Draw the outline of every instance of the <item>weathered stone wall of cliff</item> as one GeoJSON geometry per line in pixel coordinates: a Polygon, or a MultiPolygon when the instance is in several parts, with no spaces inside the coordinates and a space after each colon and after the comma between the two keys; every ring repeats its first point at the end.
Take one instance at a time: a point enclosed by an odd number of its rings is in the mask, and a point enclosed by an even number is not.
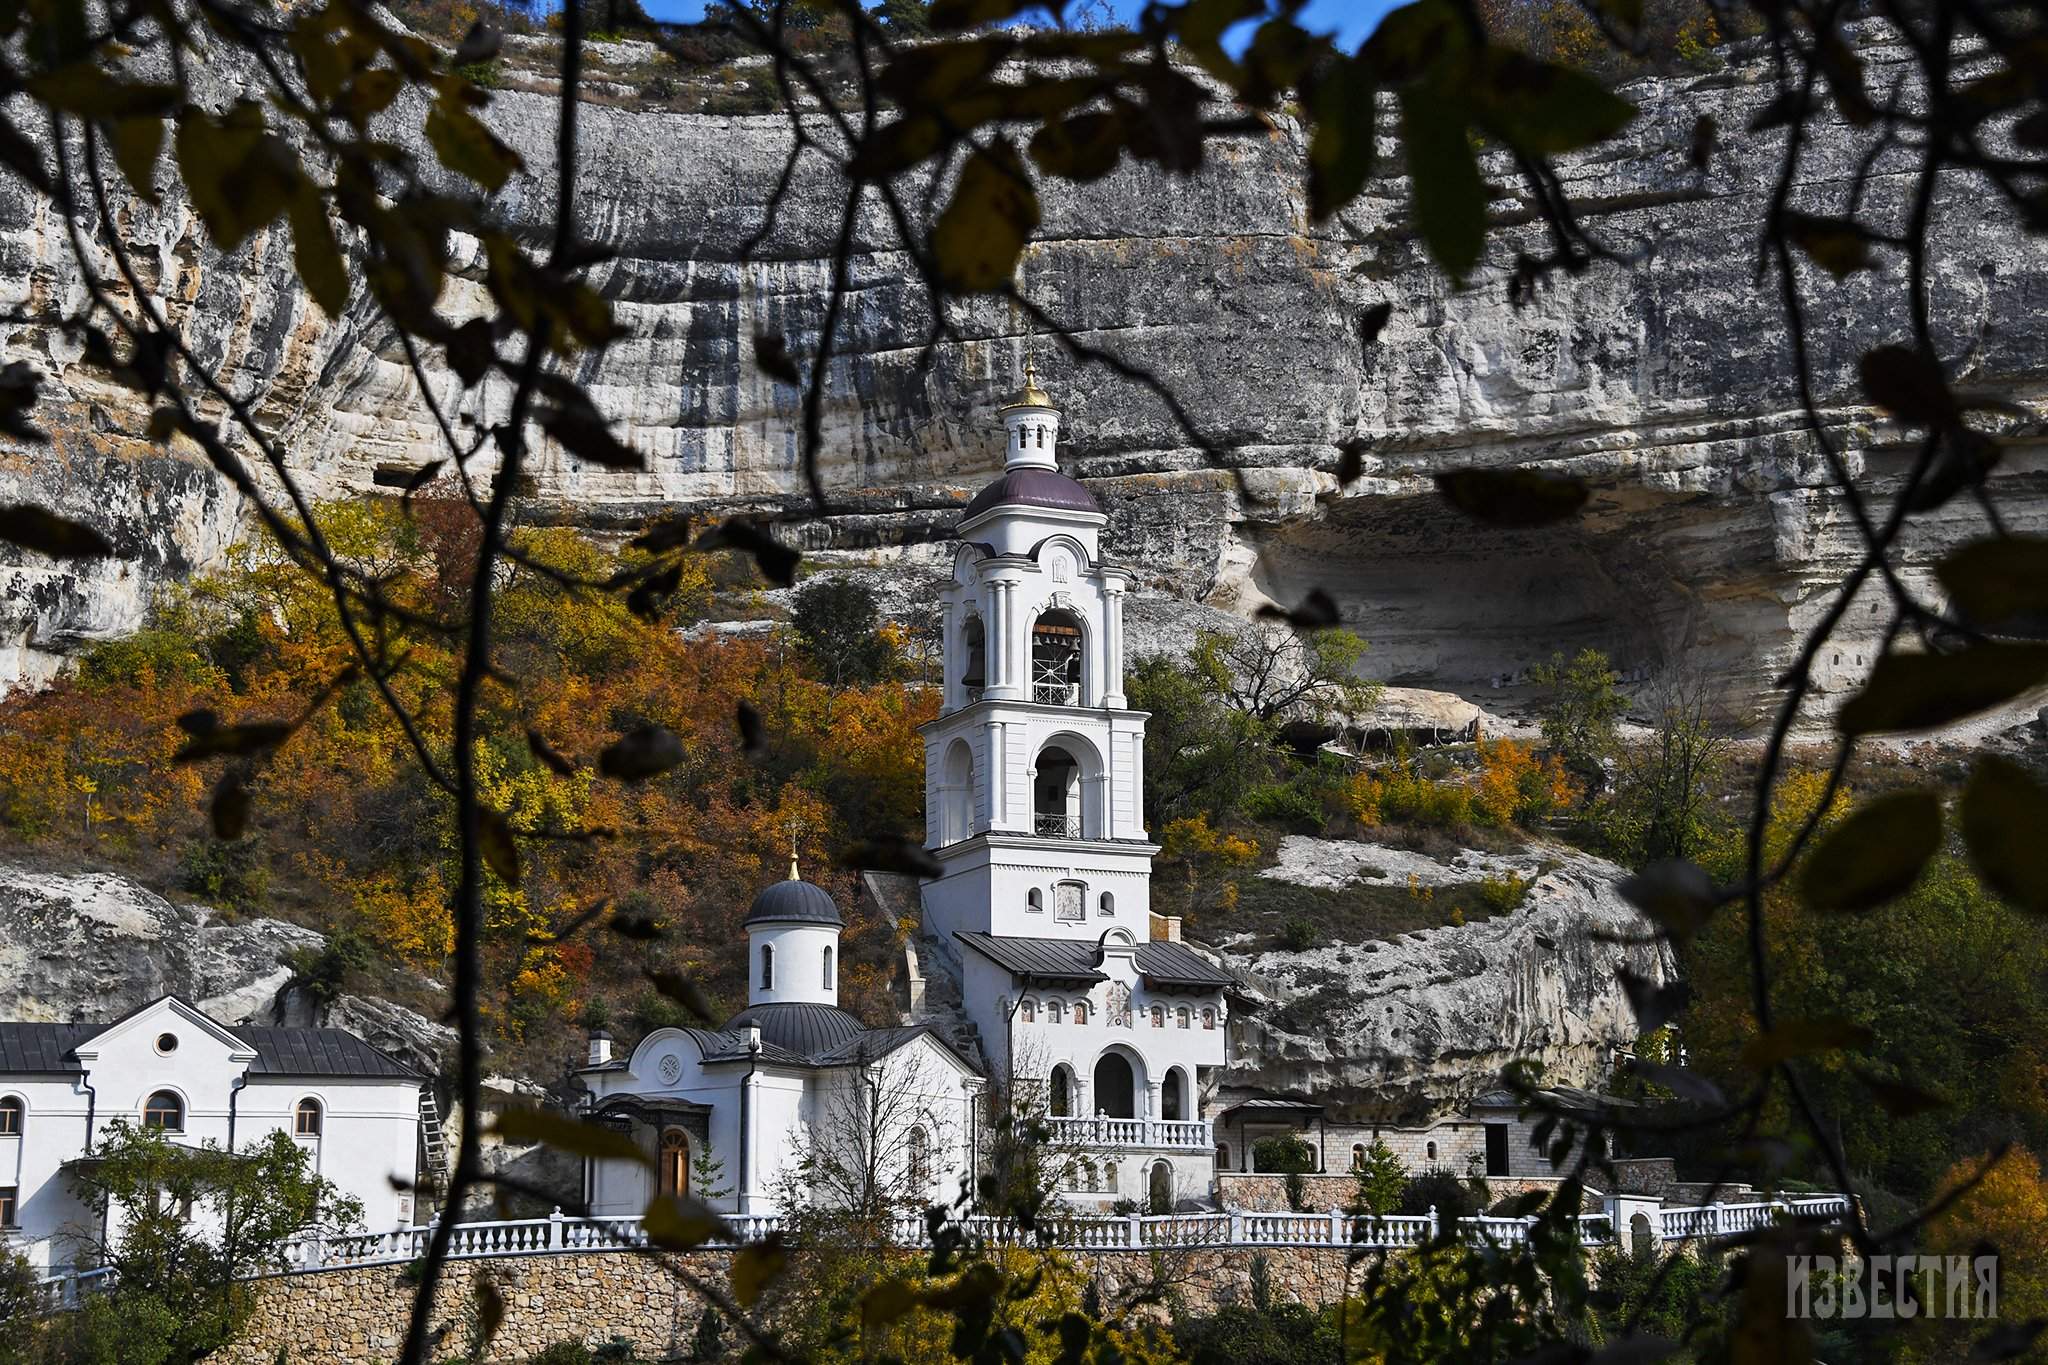
{"type": "MultiPolygon", "coordinates": [[[[1552,649],[1600,644],[1633,671],[1685,654],[1735,690],[1762,685],[1816,611],[1850,549],[1846,520],[1796,414],[1789,349],[1770,288],[1754,285],[1756,237],[1779,135],[1741,132],[1769,94],[1768,65],[1741,58],[1721,71],[1631,86],[1643,113],[1618,145],[1567,160],[1562,173],[1594,229],[1627,258],[1553,281],[1524,309],[1506,302],[1506,270],[1540,233],[1503,163],[1490,163],[1501,230],[1466,289],[1451,288],[1405,231],[1405,185],[1384,176],[1337,222],[1307,224],[1298,127],[1218,147],[1204,172],[1184,181],[1130,166],[1084,190],[1052,182],[1026,276],[1031,295],[1084,338],[1149,366],[1179,389],[1197,425],[1247,477],[1212,470],[1156,400],[1100,370],[1079,373],[1041,341],[1040,362],[1069,412],[1067,452],[1112,510],[1115,552],[1142,565],[1151,592],[1236,609],[1325,585],[1372,646],[1371,671],[1397,682],[1493,698],[1552,649]],[[1580,525],[1484,538],[1455,523],[1428,492],[1433,471],[1470,464],[1540,464],[1592,477],[1600,493],[1580,525]],[[1703,174],[1687,163],[1698,116],[1716,119],[1725,147],[1703,174]],[[1365,477],[1341,490],[1331,472],[1346,438],[1369,442],[1365,477]],[[1384,301],[1393,315],[1376,344],[1359,344],[1360,315],[1384,301]]],[[[594,277],[632,333],[584,376],[650,465],[643,475],[582,468],[536,431],[540,511],[593,521],[706,502],[798,510],[797,393],[750,365],[749,336],[778,330],[806,349],[822,324],[840,187],[825,164],[808,159],[776,231],[751,263],[735,257],[760,220],[790,135],[778,117],[711,117],[588,105],[576,212],[583,232],[617,253],[594,277]]],[[[143,403],[91,376],[50,320],[82,295],[59,228],[14,179],[0,177],[0,301],[32,319],[0,334],[0,359],[31,358],[55,379],[50,450],[0,450],[0,497],[28,496],[92,515],[142,558],[69,575],[32,562],[0,569],[0,679],[42,677],[76,642],[133,626],[151,585],[218,554],[240,511],[211,475],[146,453],[143,403]]],[[[799,530],[812,549],[929,542],[1000,458],[993,406],[1016,383],[1026,345],[1018,320],[994,305],[963,309],[961,334],[918,364],[929,315],[878,212],[864,219],[827,402],[825,476],[841,511],[799,530]]],[[[223,259],[174,195],[160,209],[124,202],[117,228],[139,253],[149,285],[284,441],[312,487],[331,493],[370,487],[378,469],[410,470],[437,454],[427,408],[389,333],[362,304],[326,320],[294,285],[282,232],[223,259]]],[[[2048,373],[2048,334],[2036,322],[2048,279],[2040,247],[1994,220],[1966,184],[1937,203],[1934,298],[1965,385],[2033,401],[2048,373]]],[[[1855,403],[1853,348],[1895,331],[1888,290],[1868,275],[1818,286],[1821,389],[1853,461],[1882,478],[1901,458],[1895,438],[1855,403]]],[[[537,226],[552,206],[554,112],[543,95],[501,92],[488,116],[527,161],[494,205],[512,224],[537,226]]],[[[1827,212],[1851,171],[1857,135],[1839,129],[1803,160],[1794,202],[1827,212]]],[[[467,393],[429,356],[433,394],[465,423],[499,421],[509,396],[497,385],[467,393]]],[[[2024,520],[2044,480],[2040,449],[2023,445],[1999,475],[2024,520]]],[[[1821,662],[1824,686],[1840,692],[1870,653],[1853,640],[1821,662]]],[[[1887,88],[1904,63],[1877,34],[1864,47],[1873,88],[1887,88]]],[[[1894,202],[1904,180],[1881,161],[1873,202],[1894,202]]],[[[473,306],[474,284],[458,283],[449,307],[473,306]]],[[[1968,521],[1926,535],[1920,556],[1968,521]]]]}

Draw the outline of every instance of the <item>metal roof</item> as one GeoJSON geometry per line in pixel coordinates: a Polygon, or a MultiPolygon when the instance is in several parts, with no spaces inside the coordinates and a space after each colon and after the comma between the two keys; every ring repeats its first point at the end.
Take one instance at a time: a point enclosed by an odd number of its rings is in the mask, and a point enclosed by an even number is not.
{"type": "MultiPolygon", "coordinates": [[[[254,1076],[401,1078],[419,1080],[421,1075],[346,1030],[325,1028],[280,1028],[241,1025],[224,1030],[258,1054],[248,1070],[254,1076]]],[[[19,1074],[76,1072],[81,1069],[74,1051],[141,1011],[133,1010],[108,1023],[68,1023],[0,1022],[0,1073],[19,1074]]]]}
{"type": "Polygon", "coordinates": [[[341,1029],[264,1027],[243,1025],[230,1028],[231,1032],[259,1054],[250,1068],[251,1075],[389,1078],[423,1079],[420,1074],[351,1033],[341,1029]]]}
{"type": "Polygon", "coordinates": [[[1102,511],[1099,502],[1082,484],[1057,470],[1026,466],[1011,469],[981,490],[970,502],[962,514],[961,525],[997,507],[1017,505],[1096,513],[1102,511]]]}
{"type": "Polygon", "coordinates": [[[757,895],[744,921],[745,925],[772,922],[811,923],[843,928],[844,921],[836,904],[828,893],[814,884],[793,877],[769,886],[757,895]]]}
{"type": "MultiPolygon", "coordinates": [[[[1099,947],[1095,941],[992,935],[975,931],[959,931],[955,936],[999,965],[1017,975],[1052,980],[1097,982],[1108,979],[1100,969],[1099,947]]],[[[1180,942],[1150,940],[1136,945],[1135,966],[1147,985],[1167,987],[1224,988],[1234,985],[1234,978],[1180,942]]]]}
{"type": "Polygon", "coordinates": [[[53,1023],[0,1022],[0,1072],[19,1074],[75,1071],[79,1069],[76,1060],[66,1056],[77,1041],[90,1035],[95,1026],[53,1023]]]}
{"type": "Polygon", "coordinates": [[[751,1026],[760,1028],[763,1042],[802,1059],[814,1059],[837,1048],[866,1030],[857,1018],[838,1007],[813,1003],[781,1002],[754,1005],[734,1016],[720,1031],[722,1035],[738,1035],[751,1026]]]}
{"type": "Polygon", "coordinates": [[[1259,1111],[1293,1113],[1311,1112],[1320,1113],[1325,1112],[1326,1106],[1307,1100],[1276,1096],[1255,1096],[1228,1106],[1219,1112],[1218,1117],[1242,1111],[1259,1111]]]}

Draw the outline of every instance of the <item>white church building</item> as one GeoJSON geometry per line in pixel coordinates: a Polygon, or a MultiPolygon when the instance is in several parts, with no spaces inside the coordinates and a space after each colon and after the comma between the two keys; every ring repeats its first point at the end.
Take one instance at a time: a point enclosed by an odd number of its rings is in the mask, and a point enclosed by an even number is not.
{"type": "Polygon", "coordinates": [[[237,1151],[283,1130],[307,1153],[309,1169],[362,1203],[364,1225],[381,1230],[411,1223],[419,1167],[423,1077],[349,1032],[338,1029],[222,1025],[175,995],[161,997],[109,1023],[0,1022],[0,1248],[24,1256],[39,1273],[56,1274],[81,1264],[95,1245],[118,1243],[121,1229],[108,1223],[109,1211],[87,1205],[69,1177],[116,1123],[159,1131],[175,1143],[237,1151]]]}
{"type": "Polygon", "coordinates": [[[774,1213],[789,1199],[830,1195],[804,1177],[823,1161],[863,1161],[846,1144],[875,1146],[889,1184],[917,1200],[949,1201],[973,1169],[994,1103],[1018,1104],[1045,1117],[1064,1162],[1066,1198],[1082,1208],[1128,1200],[1158,1207],[1213,1195],[1217,1153],[1206,1113],[1224,1068],[1234,979],[1189,947],[1149,907],[1151,843],[1142,818],[1144,714],[1125,705],[1122,606],[1131,575],[1102,557],[1105,516],[1091,493],[1056,467],[1060,413],[1027,370],[1026,389],[1004,408],[1006,470],[965,507],[943,611],[945,674],[942,714],[926,726],[927,844],[943,872],[920,886],[919,987],[900,1027],[868,1029],[838,1005],[835,962],[842,914],[825,890],[795,877],[764,890],[746,918],[750,958],[748,1007],[718,1030],[661,1028],[616,1060],[607,1037],[595,1035],[584,1079],[592,1114],[636,1135],[648,1162],[594,1161],[585,1177],[596,1214],[639,1214],[652,1194],[695,1192],[725,1212],[774,1213]]]}

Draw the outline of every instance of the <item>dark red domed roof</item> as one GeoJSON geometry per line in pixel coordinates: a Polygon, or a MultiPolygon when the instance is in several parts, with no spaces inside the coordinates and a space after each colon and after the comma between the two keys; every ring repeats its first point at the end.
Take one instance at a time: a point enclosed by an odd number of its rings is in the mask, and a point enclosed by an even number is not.
{"type": "Polygon", "coordinates": [[[1101,508],[1095,497],[1079,482],[1054,469],[1025,466],[1010,469],[975,496],[962,514],[963,523],[999,506],[1029,506],[1100,514],[1101,508]]]}

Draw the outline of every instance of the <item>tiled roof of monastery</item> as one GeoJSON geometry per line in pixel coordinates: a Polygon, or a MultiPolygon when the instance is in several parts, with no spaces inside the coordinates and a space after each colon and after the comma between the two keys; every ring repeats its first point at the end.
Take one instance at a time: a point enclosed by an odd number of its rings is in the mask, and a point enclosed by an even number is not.
{"type": "MultiPolygon", "coordinates": [[[[1094,941],[994,935],[963,930],[955,936],[998,965],[1018,975],[1051,980],[1095,982],[1107,979],[1100,969],[1098,947],[1094,941]]],[[[1136,967],[1146,984],[1159,987],[1204,988],[1222,989],[1234,985],[1234,978],[1181,943],[1153,939],[1136,946],[1136,967]]]]}

